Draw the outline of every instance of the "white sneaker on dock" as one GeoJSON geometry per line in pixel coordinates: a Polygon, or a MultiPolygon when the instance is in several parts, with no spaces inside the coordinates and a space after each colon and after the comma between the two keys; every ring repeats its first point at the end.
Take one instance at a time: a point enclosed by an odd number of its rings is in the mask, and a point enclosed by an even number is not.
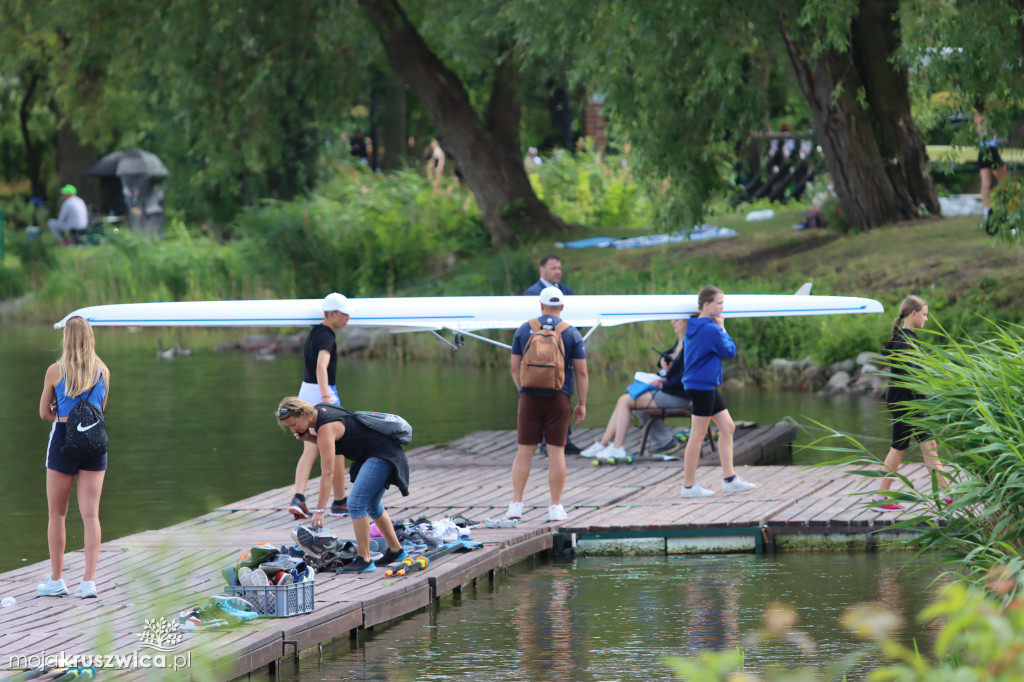
{"type": "Polygon", "coordinates": [[[580,456],[587,458],[600,458],[609,446],[602,445],[598,439],[597,441],[580,452],[580,456]]]}
{"type": "Polygon", "coordinates": [[[619,459],[624,460],[630,457],[629,453],[627,453],[625,449],[621,447],[617,447],[612,444],[610,444],[601,455],[602,458],[609,459],[619,459]]]}
{"type": "Polygon", "coordinates": [[[692,487],[683,486],[681,490],[681,497],[705,497],[712,496],[715,494],[712,490],[704,488],[699,484],[695,483],[692,487]]]}
{"type": "Polygon", "coordinates": [[[516,520],[521,519],[524,509],[523,501],[518,502],[514,501],[510,503],[506,516],[507,519],[514,519],[516,520]]]}
{"type": "Polygon", "coordinates": [[[745,492],[753,489],[757,487],[756,484],[743,480],[739,475],[735,475],[732,481],[723,481],[723,492],[733,493],[738,492],[745,492]]]}

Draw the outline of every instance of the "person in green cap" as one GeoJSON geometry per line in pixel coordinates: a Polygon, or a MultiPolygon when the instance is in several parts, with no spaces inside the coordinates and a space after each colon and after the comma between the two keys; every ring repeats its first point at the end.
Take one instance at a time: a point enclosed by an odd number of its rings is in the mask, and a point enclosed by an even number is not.
{"type": "Polygon", "coordinates": [[[76,232],[84,233],[88,228],[88,210],[84,201],[77,194],[77,188],[69,183],[61,189],[61,208],[58,218],[48,220],[48,226],[55,239],[62,245],[73,244],[76,232]]]}

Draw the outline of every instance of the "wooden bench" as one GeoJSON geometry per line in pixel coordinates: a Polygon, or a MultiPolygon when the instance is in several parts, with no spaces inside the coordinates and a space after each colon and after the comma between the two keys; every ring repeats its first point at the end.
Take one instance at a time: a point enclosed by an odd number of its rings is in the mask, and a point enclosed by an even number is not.
{"type": "MultiPolygon", "coordinates": [[[[648,421],[644,428],[640,448],[638,452],[638,457],[644,456],[649,435],[649,431],[654,423],[656,418],[664,419],[669,418],[691,418],[691,407],[677,408],[650,408],[638,409],[632,410],[636,413],[643,413],[648,415],[653,418],[648,421]]],[[[710,424],[706,436],[712,451],[716,451],[716,445],[715,441],[712,437],[710,424]]]]}

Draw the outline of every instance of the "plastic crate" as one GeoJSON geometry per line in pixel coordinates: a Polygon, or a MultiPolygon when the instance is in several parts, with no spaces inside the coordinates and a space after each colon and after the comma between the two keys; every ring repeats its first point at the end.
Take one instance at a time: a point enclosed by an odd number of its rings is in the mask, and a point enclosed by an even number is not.
{"type": "Polygon", "coordinates": [[[315,606],[315,579],[286,585],[250,586],[226,586],[227,595],[242,597],[250,602],[261,616],[274,617],[287,617],[312,612],[315,606]]]}

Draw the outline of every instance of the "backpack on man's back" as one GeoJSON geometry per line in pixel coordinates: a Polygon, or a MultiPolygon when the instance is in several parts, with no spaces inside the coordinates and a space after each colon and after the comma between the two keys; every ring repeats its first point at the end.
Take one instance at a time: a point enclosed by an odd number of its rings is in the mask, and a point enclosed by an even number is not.
{"type": "Polygon", "coordinates": [[[561,333],[571,326],[566,322],[561,320],[554,328],[542,324],[538,318],[529,320],[532,333],[525,344],[520,366],[520,383],[526,395],[539,398],[554,396],[565,385],[565,351],[561,333]]]}

